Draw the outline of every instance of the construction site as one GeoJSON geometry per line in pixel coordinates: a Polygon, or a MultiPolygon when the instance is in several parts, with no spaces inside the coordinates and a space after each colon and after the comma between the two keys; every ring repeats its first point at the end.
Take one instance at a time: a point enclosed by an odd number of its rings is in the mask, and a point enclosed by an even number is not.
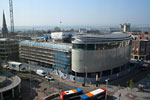
{"type": "Polygon", "coordinates": [[[67,43],[61,43],[47,42],[43,42],[27,41],[22,41],[21,43],[20,41],[19,49],[19,53],[20,61],[26,63],[35,64],[33,65],[41,66],[53,69],[58,69],[66,73],[69,73],[69,69],[71,68],[71,44],[67,43]]]}

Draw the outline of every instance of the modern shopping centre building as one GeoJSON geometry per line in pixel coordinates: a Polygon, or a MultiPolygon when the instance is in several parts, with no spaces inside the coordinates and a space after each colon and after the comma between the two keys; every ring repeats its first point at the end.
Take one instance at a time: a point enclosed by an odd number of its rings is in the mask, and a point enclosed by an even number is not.
{"type": "Polygon", "coordinates": [[[62,43],[52,42],[45,41],[47,42],[28,41],[24,41],[20,42],[19,48],[20,60],[27,63],[32,62],[43,67],[50,68],[50,69],[59,71],[66,74],[66,73],[72,76],[80,77],[82,78],[86,76],[86,77],[90,78],[94,78],[97,76],[95,75],[102,76],[107,76],[121,72],[129,68],[128,64],[130,60],[131,46],[131,35],[126,34],[121,32],[115,32],[113,33],[101,35],[85,34],[78,34],[74,35],[72,39],[72,43],[62,43]]]}
{"type": "Polygon", "coordinates": [[[125,69],[126,69],[128,63],[130,59],[131,45],[131,36],[120,32],[116,32],[111,34],[105,35],[88,35],[90,34],[84,35],[77,35],[74,37],[74,41],[72,41],[72,71],[78,76],[84,76],[81,74],[87,74],[87,77],[94,77],[97,75],[95,74],[106,76],[104,75],[109,75],[117,73],[125,69]]]}

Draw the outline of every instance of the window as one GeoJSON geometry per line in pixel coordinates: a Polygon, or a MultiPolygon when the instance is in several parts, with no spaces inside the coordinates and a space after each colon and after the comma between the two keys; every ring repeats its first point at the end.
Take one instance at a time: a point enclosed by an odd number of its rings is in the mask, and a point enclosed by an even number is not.
{"type": "Polygon", "coordinates": [[[134,56],[134,59],[138,59],[138,56],[134,56]]]}
{"type": "Polygon", "coordinates": [[[120,72],[120,67],[116,67],[118,68],[114,68],[112,73],[115,74],[120,72]]]}
{"type": "Polygon", "coordinates": [[[102,72],[102,76],[107,76],[111,74],[111,70],[106,70],[102,72]]]}
{"type": "Polygon", "coordinates": [[[86,44],[73,44],[73,49],[81,49],[86,50],[86,44]]]}
{"type": "Polygon", "coordinates": [[[141,42],[141,45],[145,45],[145,42],[141,42]]]}
{"type": "Polygon", "coordinates": [[[87,44],[87,50],[95,50],[95,44],[87,44]]]}
{"type": "Polygon", "coordinates": [[[123,42],[123,47],[127,46],[126,45],[126,42],[123,42]]]}
{"type": "Polygon", "coordinates": [[[121,48],[127,46],[128,46],[131,41],[129,39],[128,41],[116,42],[109,42],[111,43],[107,42],[109,43],[97,44],[73,44],[73,49],[77,49],[88,50],[104,50],[116,48],[121,48]]]}
{"type": "Polygon", "coordinates": [[[109,43],[105,43],[103,47],[104,51],[105,49],[109,49],[110,48],[110,44],[109,43]]]}
{"type": "Polygon", "coordinates": [[[110,49],[117,48],[118,48],[119,44],[120,43],[111,43],[110,46],[111,44],[110,49]]]}
{"type": "Polygon", "coordinates": [[[122,48],[123,46],[123,42],[120,42],[119,44],[119,48],[122,48]]]}
{"type": "Polygon", "coordinates": [[[102,44],[96,44],[96,50],[102,50],[104,45],[102,44]]]}
{"type": "Polygon", "coordinates": [[[141,46],[141,52],[144,52],[145,51],[145,47],[141,46]]]}

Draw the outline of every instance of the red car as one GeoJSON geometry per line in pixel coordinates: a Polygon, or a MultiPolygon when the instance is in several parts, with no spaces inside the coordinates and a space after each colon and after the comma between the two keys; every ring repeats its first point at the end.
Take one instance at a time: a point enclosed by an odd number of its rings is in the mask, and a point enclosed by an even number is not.
{"type": "Polygon", "coordinates": [[[141,66],[141,70],[145,71],[146,70],[150,68],[150,65],[145,63],[141,66]]]}

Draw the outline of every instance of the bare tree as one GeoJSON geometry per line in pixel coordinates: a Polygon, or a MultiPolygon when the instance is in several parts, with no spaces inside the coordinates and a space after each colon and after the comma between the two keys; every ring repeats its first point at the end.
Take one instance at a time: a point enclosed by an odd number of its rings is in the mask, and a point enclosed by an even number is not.
{"type": "Polygon", "coordinates": [[[61,31],[60,27],[54,27],[54,31],[57,32],[61,32],[61,31]]]}

